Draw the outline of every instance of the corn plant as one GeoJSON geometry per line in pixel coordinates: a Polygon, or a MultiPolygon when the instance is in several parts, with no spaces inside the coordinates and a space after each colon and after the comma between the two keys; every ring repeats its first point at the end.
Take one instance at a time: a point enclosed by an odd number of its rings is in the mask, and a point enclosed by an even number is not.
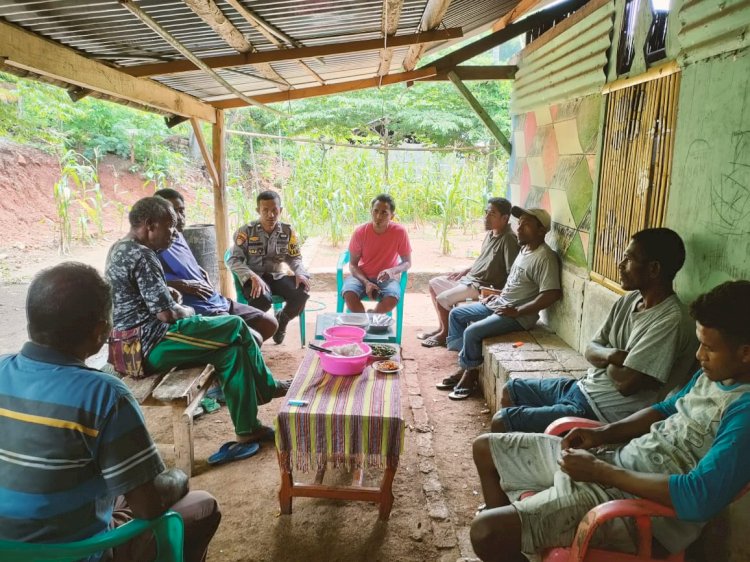
{"type": "Polygon", "coordinates": [[[66,175],[62,175],[53,186],[53,193],[55,202],[58,221],[58,250],[60,254],[64,255],[68,254],[72,237],[72,230],[70,214],[71,191],[68,185],[68,179],[66,175]]]}

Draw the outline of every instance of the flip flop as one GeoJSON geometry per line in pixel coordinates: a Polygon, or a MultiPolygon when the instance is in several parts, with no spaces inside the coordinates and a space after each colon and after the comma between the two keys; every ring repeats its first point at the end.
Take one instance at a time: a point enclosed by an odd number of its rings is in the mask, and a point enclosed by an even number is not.
{"type": "Polygon", "coordinates": [[[248,458],[256,454],[260,450],[260,446],[257,442],[247,443],[241,443],[234,441],[229,441],[221,446],[219,450],[208,458],[207,462],[211,465],[219,465],[238,460],[248,458]]]}
{"type": "Polygon", "coordinates": [[[433,337],[428,338],[423,340],[421,343],[422,346],[427,348],[442,347],[446,347],[446,341],[440,341],[433,337]]]}
{"type": "Polygon", "coordinates": [[[475,391],[476,387],[475,386],[470,388],[462,387],[454,387],[453,391],[447,396],[452,400],[464,400],[470,397],[475,391]]]}
{"type": "Polygon", "coordinates": [[[452,390],[457,385],[460,380],[462,373],[458,373],[460,374],[450,376],[443,379],[440,383],[436,383],[436,388],[440,390],[452,390]]]}

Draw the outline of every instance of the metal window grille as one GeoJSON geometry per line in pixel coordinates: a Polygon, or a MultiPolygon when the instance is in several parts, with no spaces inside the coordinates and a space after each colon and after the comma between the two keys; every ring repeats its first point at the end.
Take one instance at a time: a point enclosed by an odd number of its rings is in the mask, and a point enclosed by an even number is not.
{"type": "Polygon", "coordinates": [[[672,162],[676,111],[680,74],[676,72],[666,76],[608,92],[599,188],[594,256],[592,277],[598,278],[597,274],[610,282],[619,283],[617,264],[632,234],[645,228],[663,226],[672,162]]]}

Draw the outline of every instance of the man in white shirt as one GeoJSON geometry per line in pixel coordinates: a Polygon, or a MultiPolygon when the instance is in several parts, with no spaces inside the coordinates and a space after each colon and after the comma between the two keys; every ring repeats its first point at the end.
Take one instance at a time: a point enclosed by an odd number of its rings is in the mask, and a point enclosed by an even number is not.
{"type": "Polygon", "coordinates": [[[536,208],[524,209],[515,205],[510,212],[519,219],[517,233],[518,241],[522,248],[512,266],[503,291],[476,304],[454,308],[449,315],[448,349],[459,351],[458,362],[460,369],[436,385],[440,390],[454,388],[448,397],[454,400],[467,399],[476,389],[478,378],[478,369],[483,364],[482,339],[514,331],[530,329],[538,320],[540,312],[562,297],[559,256],[543,241],[551,225],[551,218],[545,210],[536,208]]]}

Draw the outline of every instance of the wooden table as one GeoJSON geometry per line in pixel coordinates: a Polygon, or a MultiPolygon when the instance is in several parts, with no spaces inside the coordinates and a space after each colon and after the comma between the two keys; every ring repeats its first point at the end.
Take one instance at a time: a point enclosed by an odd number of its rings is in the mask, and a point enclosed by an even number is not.
{"type": "Polygon", "coordinates": [[[293,497],[311,497],[374,502],[379,504],[380,519],[387,520],[393,503],[392,485],[403,444],[405,424],[401,414],[399,374],[382,374],[368,365],[362,374],[354,376],[333,376],[323,371],[316,352],[308,350],[295,376],[294,380],[276,419],[276,444],[281,475],[279,498],[282,514],[291,514],[293,497]],[[334,468],[341,467],[355,472],[354,486],[331,486],[323,484],[323,476],[329,463],[334,468]],[[367,487],[363,485],[363,476],[365,468],[383,468],[385,473],[379,487],[367,487]],[[292,470],[307,472],[313,468],[317,472],[314,484],[294,483],[292,470]],[[291,406],[289,400],[302,400],[308,403],[304,406],[291,406]]]}

